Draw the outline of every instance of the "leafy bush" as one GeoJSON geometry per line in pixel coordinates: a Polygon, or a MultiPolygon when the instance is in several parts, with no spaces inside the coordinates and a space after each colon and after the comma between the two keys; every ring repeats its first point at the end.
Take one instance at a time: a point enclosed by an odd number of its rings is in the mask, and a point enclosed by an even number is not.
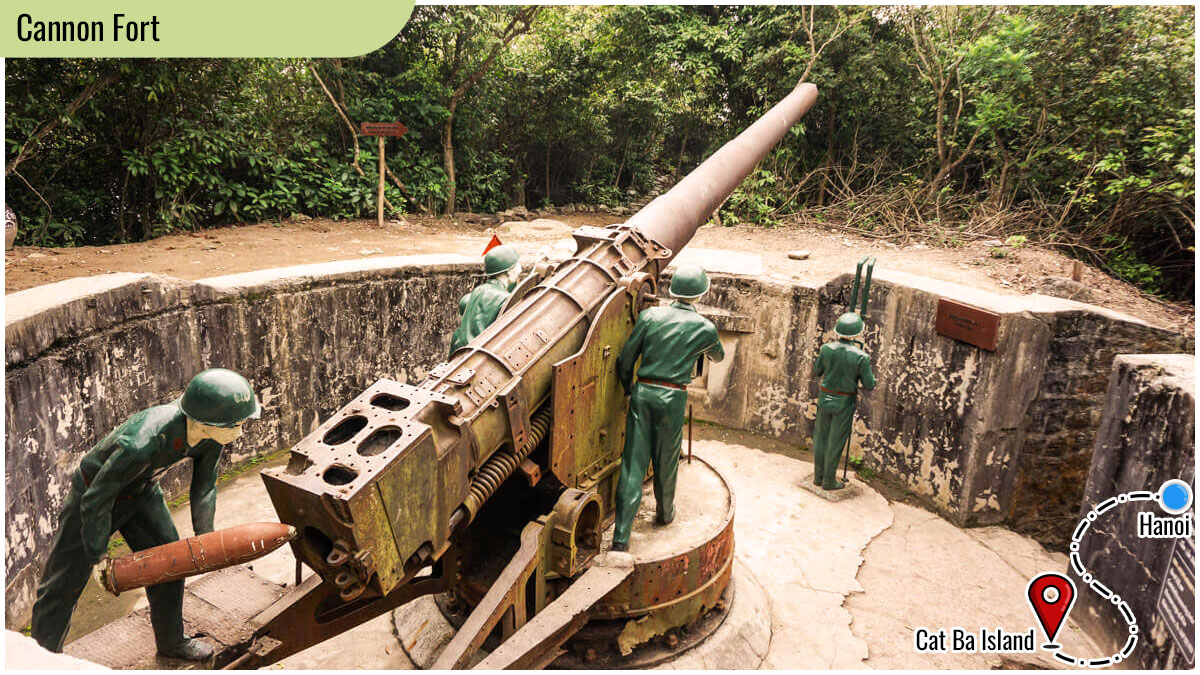
{"type": "MultiPolygon", "coordinates": [[[[1109,268],[1115,275],[1128,281],[1153,294],[1161,294],[1163,283],[1163,274],[1162,270],[1141,260],[1129,242],[1120,242],[1114,249],[1109,252],[1107,259],[1109,268]]],[[[1105,237],[1105,244],[1116,244],[1118,240],[1115,236],[1110,235],[1105,237]]]]}

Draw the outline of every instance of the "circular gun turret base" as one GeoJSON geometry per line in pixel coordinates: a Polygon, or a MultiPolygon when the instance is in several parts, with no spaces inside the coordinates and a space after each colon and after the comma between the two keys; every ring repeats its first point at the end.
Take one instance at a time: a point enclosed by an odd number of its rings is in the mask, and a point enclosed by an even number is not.
{"type": "Polygon", "coordinates": [[[679,658],[710,638],[724,625],[732,607],[735,593],[734,584],[730,583],[715,605],[690,623],[668,629],[633,647],[628,655],[622,654],[618,646],[622,633],[629,628],[629,620],[592,620],[564,646],[567,651],[550,665],[554,669],[641,669],[650,668],[679,658]]]}
{"type": "MultiPolygon", "coordinates": [[[[733,496],[722,475],[698,457],[690,464],[681,460],[675,502],[676,518],[669,526],[655,523],[655,503],[651,480],[645,484],[642,503],[635,520],[629,547],[635,568],[628,578],[591,608],[588,623],[561,647],[566,651],[550,667],[581,668],[644,668],[675,659],[715,634],[733,611],[734,591],[733,496]]],[[[484,576],[498,564],[475,564],[478,573],[467,572],[454,592],[436,597],[437,617],[427,617],[446,622],[446,636],[462,625],[489,586],[484,576]]],[[[402,645],[414,644],[419,635],[406,637],[403,626],[412,625],[429,634],[427,621],[407,621],[396,617],[402,645]]],[[[735,584],[740,588],[752,583],[756,587],[744,595],[751,601],[764,597],[751,577],[735,584]]],[[[496,648],[501,632],[499,628],[484,645],[485,650],[496,648]]],[[[605,531],[601,559],[611,545],[612,527],[605,531]]],[[[418,665],[426,665],[421,654],[409,652],[418,665]]],[[[434,657],[442,645],[424,645],[434,657]]],[[[421,611],[429,615],[432,603],[421,611]]],[[[762,629],[769,632],[769,621],[762,629]]]]}

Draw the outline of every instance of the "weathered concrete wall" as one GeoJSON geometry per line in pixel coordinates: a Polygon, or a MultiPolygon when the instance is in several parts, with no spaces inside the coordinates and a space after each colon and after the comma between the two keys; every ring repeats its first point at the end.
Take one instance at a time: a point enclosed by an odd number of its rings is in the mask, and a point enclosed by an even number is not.
{"type": "MultiPolygon", "coordinates": [[[[1100,502],[1126,492],[1138,490],[1156,491],[1168,479],[1181,479],[1195,487],[1195,358],[1190,354],[1119,356],[1115,359],[1083,499],[1075,518],[1076,522],[1100,502]]],[[[1165,516],[1154,501],[1120,505],[1099,516],[1081,541],[1080,554],[1084,565],[1105,585],[1128,602],[1141,630],[1133,658],[1143,668],[1187,668],[1156,607],[1176,539],[1138,537],[1136,531],[1137,514],[1147,510],[1165,516]]],[[[1111,642],[1110,648],[1118,651],[1127,638],[1126,623],[1114,606],[1081,587],[1080,605],[1086,615],[1111,642]]]]}
{"type": "MultiPolygon", "coordinates": [[[[216,278],[194,283],[152,275],[120,274],[70,280],[6,296],[6,602],[9,627],[24,626],[62,501],[79,458],[103,435],[134,412],[178,396],[192,375],[208,367],[226,367],[244,374],[256,388],[264,406],[262,419],[247,425],[244,437],[231,446],[223,460],[225,466],[292,445],[328,415],[381,376],[413,382],[444,357],[456,319],[457,301],[478,279],[479,266],[460,256],[417,256],[303,266],[216,278]]],[[[186,462],[162,482],[169,493],[177,491],[191,471],[186,462]]]]}
{"type": "MultiPolygon", "coordinates": [[[[1102,401],[1093,388],[1104,385],[1115,350],[1142,352],[1179,349],[1180,337],[1124,315],[1079,303],[1043,296],[1003,296],[924,278],[882,270],[876,275],[868,309],[866,347],[872,355],[879,384],[876,391],[860,396],[852,448],[871,468],[890,474],[953,521],[962,525],[1002,523],[1016,513],[1054,514],[1062,523],[1073,519],[1084,476],[1064,479],[1055,487],[1067,495],[1044,507],[1045,494],[1021,487],[1033,482],[1018,471],[1026,462],[1033,468],[1049,464],[1042,444],[1062,415],[1098,420],[1102,401]],[[993,353],[935,333],[937,301],[944,296],[1000,314],[999,343],[993,353]]],[[[693,387],[697,416],[730,426],[765,433],[801,444],[810,444],[818,383],[810,373],[821,343],[835,338],[832,329],[848,301],[852,276],[844,275],[821,285],[807,285],[785,278],[714,275],[713,290],[704,303],[751,326],[746,332],[721,331],[727,346],[735,345],[735,361],[723,387],[693,387]]],[[[1072,428],[1074,442],[1090,442],[1096,422],[1085,428],[1072,428]]],[[[1086,467],[1090,451],[1076,458],[1086,467]]]]}
{"type": "Polygon", "coordinates": [[[1025,441],[1015,485],[1010,524],[1016,531],[1032,536],[1058,550],[1065,550],[1076,524],[1076,511],[1089,470],[1114,358],[1119,354],[1164,353],[1182,351],[1184,346],[1178,336],[1161,331],[1147,331],[1144,325],[1123,320],[1119,317],[1081,309],[1062,311],[1044,315],[1052,336],[1044,376],[1036,397],[1029,407],[1025,441]]]}

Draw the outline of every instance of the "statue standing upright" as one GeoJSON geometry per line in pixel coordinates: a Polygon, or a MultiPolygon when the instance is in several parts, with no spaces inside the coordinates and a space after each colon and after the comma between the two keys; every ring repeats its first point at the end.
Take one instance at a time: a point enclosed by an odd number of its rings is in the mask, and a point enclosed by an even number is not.
{"type": "Polygon", "coordinates": [[[859,387],[871,391],[876,385],[871,359],[862,342],[856,339],[865,332],[864,317],[866,313],[875,259],[869,256],[859,262],[854,281],[848,311],[840,316],[835,328],[837,339],[823,345],[814,364],[813,375],[822,378],[819,387],[817,414],[813,435],[814,467],[813,484],[825,490],[839,490],[845,485],[837,480],[837,466],[843,450],[847,448],[852,430],[859,387]],[[859,292],[864,264],[867,272],[859,306],[859,292]]]}
{"type": "Polygon", "coordinates": [[[617,376],[625,391],[631,395],[626,424],[626,434],[615,501],[616,510],[612,550],[627,551],[633,521],[642,498],[642,486],[648,466],[653,463],[657,523],[669,524],[676,515],[673,504],[687,400],[687,387],[698,359],[706,356],[714,361],[723,360],[724,353],[715,325],[696,311],[693,304],[708,291],[709,282],[703,269],[696,265],[680,265],[673,277],[669,293],[676,300],[668,306],[648,308],[639,314],[633,329],[616,362],[617,376]],[[634,384],[635,367],[639,363],[634,384]]]}
{"type": "Polygon", "coordinates": [[[822,377],[817,405],[817,416],[813,435],[814,451],[814,472],[813,483],[827,490],[843,489],[844,484],[837,480],[838,462],[851,434],[858,388],[872,390],[876,384],[870,357],[864,349],[853,340],[864,331],[864,323],[860,316],[851,311],[840,316],[835,331],[839,338],[822,346],[813,370],[814,376],[822,377]]]}

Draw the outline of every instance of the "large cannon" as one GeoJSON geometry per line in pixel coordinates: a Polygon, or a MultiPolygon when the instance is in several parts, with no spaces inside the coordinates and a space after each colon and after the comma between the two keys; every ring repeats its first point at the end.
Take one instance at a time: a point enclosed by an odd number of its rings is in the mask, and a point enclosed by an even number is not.
{"type": "MultiPolygon", "coordinates": [[[[522,513],[511,514],[523,529],[516,553],[498,578],[506,585],[487,594],[440,665],[459,667],[499,622],[509,636],[588,573],[599,550],[601,531],[612,519],[614,490],[623,444],[624,400],[612,367],[639,311],[655,297],[660,273],[714,211],[817,99],[815,86],[804,83],[675,186],[624,223],[576,229],[577,253],[545,274],[520,285],[495,323],[416,385],[380,379],[293,447],[288,465],[262,473],[281,522],[294,526],[299,534],[292,544],[296,556],[316,573],[257,618],[255,640],[237,665],[266,665],[348,629],[416,597],[451,589],[462,577],[460,566],[477,557],[492,526],[474,532],[472,525],[502,486],[516,484],[522,513]]],[[[596,593],[616,586],[595,576],[589,585],[596,593]]],[[[534,656],[494,665],[541,665],[534,656]]],[[[732,560],[732,540],[720,552],[732,560]]]]}

